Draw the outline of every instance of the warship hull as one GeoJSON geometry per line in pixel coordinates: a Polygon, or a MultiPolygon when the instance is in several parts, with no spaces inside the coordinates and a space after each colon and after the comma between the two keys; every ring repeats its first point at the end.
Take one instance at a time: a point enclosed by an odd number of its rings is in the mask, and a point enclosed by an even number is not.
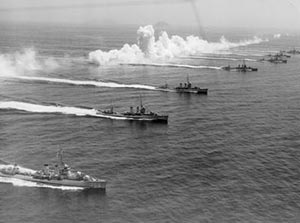
{"type": "Polygon", "coordinates": [[[13,174],[13,175],[0,172],[0,176],[9,178],[13,179],[17,179],[36,183],[41,184],[56,186],[60,186],[77,187],[81,187],[85,189],[98,189],[105,190],[106,188],[106,182],[105,180],[87,181],[82,181],[66,179],[56,180],[58,179],[42,179],[36,178],[30,175],[17,174],[13,174]]]}
{"type": "Polygon", "coordinates": [[[142,121],[155,122],[164,123],[168,123],[168,115],[156,115],[146,114],[142,114],[118,113],[111,113],[99,112],[99,114],[106,115],[111,116],[109,117],[125,118],[126,120],[133,121],[142,121]]]}
{"type": "Polygon", "coordinates": [[[287,60],[266,60],[272,63],[277,64],[287,63],[287,60]]]}
{"type": "Polygon", "coordinates": [[[207,95],[208,93],[208,89],[199,89],[201,88],[195,89],[190,89],[186,88],[188,89],[182,88],[176,88],[175,91],[179,93],[183,93],[194,94],[200,94],[207,95]]]}
{"type": "Polygon", "coordinates": [[[176,87],[172,89],[167,86],[169,85],[166,84],[157,88],[158,89],[162,91],[171,92],[183,93],[188,94],[200,94],[207,95],[208,93],[208,89],[206,88],[201,88],[196,86],[192,87],[192,85],[190,81],[189,82],[189,78],[187,75],[187,82],[183,84],[181,83],[176,87]]]}
{"type": "Polygon", "coordinates": [[[258,71],[258,69],[256,68],[249,67],[245,68],[239,67],[232,67],[229,66],[221,68],[227,71],[231,71],[244,72],[251,72],[258,71]]]}
{"type": "Polygon", "coordinates": [[[259,61],[265,61],[276,64],[280,64],[287,63],[287,60],[286,59],[278,58],[270,58],[266,59],[264,58],[259,61]]]}

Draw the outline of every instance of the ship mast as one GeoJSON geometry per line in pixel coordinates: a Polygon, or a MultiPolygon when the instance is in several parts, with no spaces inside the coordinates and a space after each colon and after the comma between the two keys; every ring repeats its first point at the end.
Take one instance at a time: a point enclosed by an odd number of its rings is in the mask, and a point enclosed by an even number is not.
{"type": "Polygon", "coordinates": [[[62,167],[64,166],[63,157],[63,151],[61,148],[57,153],[58,165],[62,167]]]}
{"type": "Polygon", "coordinates": [[[111,99],[111,108],[110,112],[113,113],[113,101],[111,99]]]}
{"type": "Polygon", "coordinates": [[[143,107],[141,94],[140,96],[140,103],[141,109],[143,107]]]}
{"type": "Polygon", "coordinates": [[[191,88],[191,83],[189,81],[189,75],[187,75],[187,88],[191,88]]]}
{"type": "Polygon", "coordinates": [[[146,110],[147,109],[143,106],[142,102],[142,98],[140,94],[140,107],[141,105],[140,112],[141,114],[145,114],[146,110]]]}

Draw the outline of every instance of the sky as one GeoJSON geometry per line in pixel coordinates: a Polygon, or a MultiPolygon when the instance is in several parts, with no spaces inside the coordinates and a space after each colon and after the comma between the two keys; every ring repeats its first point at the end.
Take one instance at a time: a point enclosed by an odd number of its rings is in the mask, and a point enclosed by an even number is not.
{"type": "Polygon", "coordinates": [[[132,24],[136,25],[155,24],[162,21],[174,26],[186,26],[221,27],[262,28],[280,28],[300,30],[300,0],[53,0],[49,1],[43,0],[0,0],[0,21],[5,22],[40,23],[63,24],[80,24],[99,25],[122,24],[132,24]]]}

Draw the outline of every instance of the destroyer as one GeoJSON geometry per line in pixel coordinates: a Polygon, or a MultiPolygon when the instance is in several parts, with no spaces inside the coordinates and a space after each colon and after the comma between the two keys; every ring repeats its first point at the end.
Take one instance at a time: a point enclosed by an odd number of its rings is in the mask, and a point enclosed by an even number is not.
{"type": "Polygon", "coordinates": [[[179,86],[178,86],[173,89],[168,87],[168,84],[163,85],[158,88],[159,89],[163,91],[174,91],[180,93],[186,93],[190,94],[191,93],[198,94],[202,94],[206,95],[208,94],[208,90],[207,88],[193,87],[190,81],[189,82],[189,78],[187,75],[187,82],[185,83],[180,83],[179,86]]]}
{"type": "Polygon", "coordinates": [[[160,115],[151,111],[148,109],[146,109],[142,103],[142,100],[140,100],[140,106],[137,106],[136,111],[134,111],[133,107],[130,107],[130,111],[124,112],[123,113],[115,112],[112,105],[110,106],[112,107],[109,110],[99,111],[97,112],[102,115],[107,115],[111,117],[124,118],[128,120],[143,121],[159,122],[163,123],[167,123],[168,121],[168,115],[160,115]]]}
{"type": "Polygon", "coordinates": [[[288,53],[284,51],[279,51],[279,53],[274,54],[270,54],[266,55],[266,58],[263,58],[259,61],[266,61],[277,64],[282,63],[287,63],[287,58],[289,58],[292,56],[285,53],[288,53]]]}
{"type": "Polygon", "coordinates": [[[277,55],[268,55],[268,58],[263,58],[258,61],[265,61],[276,64],[282,63],[280,64],[284,63],[287,63],[287,59],[284,58],[286,57],[280,56],[278,55],[280,54],[275,54],[277,55]]]}
{"type": "Polygon", "coordinates": [[[279,51],[280,52],[274,55],[277,56],[285,58],[291,58],[291,55],[286,54],[285,51],[281,51],[283,50],[279,51]]]}
{"type": "Polygon", "coordinates": [[[32,169],[24,168],[16,164],[0,164],[0,176],[9,178],[16,179],[33,182],[40,184],[56,186],[78,187],[86,189],[100,189],[105,190],[106,186],[106,181],[102,179],[95,178],[69,167],[66,163],[63,162],[62,156],[62,152],[61,150],[57,153],[58,161],[54,166],[47,165],[49,164],[44,164],[44,167],[40,170],[37,171],[32,169]]]}
{"type": "Polygon", "coordinates": [[[293,49],[293,50],[286,51],[286,53],[291,54],[295,54],[293,55],[300,54],[300,50],[293,49]]]}
{"type": "Polygon", "coordinates": [[[248,72],[259,71],[257,70],[259,69],[248,66],[244,63],[241,65],[236,66],[238,67],[232,67],[229,65],[221,68],[227,71],[232,71],[230,70],[241,72],[248,72]]]}

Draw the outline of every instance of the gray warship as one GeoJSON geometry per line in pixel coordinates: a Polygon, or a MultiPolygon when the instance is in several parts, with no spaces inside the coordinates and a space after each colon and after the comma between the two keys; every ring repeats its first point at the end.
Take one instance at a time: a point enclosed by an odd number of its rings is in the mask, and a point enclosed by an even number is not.
{"type": "Polygon", "coordinates": [[[174,92],[174,91],[179,93],[196,94],[202,94],[207,95],[208,93],[208,89],[206,88],[202,88],[194,86],[194,88],[192,85],[190,81],[189,80],[189,76],[187,76],[187,82],[185,83],[180,83],[179,86],[178,86],[174,88],[169,88],[168,84],[166,84],[157,88],[160,90],[165,91],[169,91],[174,92]]]}
{"type": "Polygon", "coordinates": [[[109,117],[123,118],[127,120],[138,121],[146,121],[164,123],[168,123],[168,115],[161,115],[151,111],[148,109],[146,109],[142,102],[141,98],[140,101],[140,106],[137,106],[136,110],[134,111],[133,107],[131,106],[129,111],[123,112],[122,113],[116,112],[114,110],[113,105],[111,105],[111,108],[107,110],[99,111],[98,112],[99,114],[104,115],[111,116],[109,117]]]}
{"type": "Polygon", "coordinates": [[[227,71],[232,71],[245,72],[249,72],[258,71],[258,68],[254,68],[246,65],[245,62],[244,60],[242,65],[239,64],[238,66],[234,67],[230,66],[230,65],[222,67],[222,69],[226,70],[227,71]]]}

